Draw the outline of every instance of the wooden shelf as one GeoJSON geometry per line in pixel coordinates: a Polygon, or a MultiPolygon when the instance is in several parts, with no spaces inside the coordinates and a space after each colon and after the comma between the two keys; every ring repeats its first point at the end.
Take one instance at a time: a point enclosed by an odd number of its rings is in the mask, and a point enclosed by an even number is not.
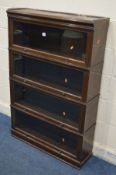
{"type": "Polygon", "coordinates": [[[11,131],[13,135],[43,150],[61,160],[69,164],[79,168],[85,163],[92,154],[93,145],[99,96],[105,46],[109,21],[109,18],[74,14],[62,13],[21,8],[18,9],[10,9],[7,11],[9,24],[9,55],[10,59],[9,63],[10,71],[10,87],[11,101],[12,127],[11,131]]]}

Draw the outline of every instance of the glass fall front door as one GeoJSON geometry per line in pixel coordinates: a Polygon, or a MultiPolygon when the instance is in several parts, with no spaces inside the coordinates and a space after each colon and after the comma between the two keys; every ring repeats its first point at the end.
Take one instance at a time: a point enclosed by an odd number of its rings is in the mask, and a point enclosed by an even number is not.
{"type": "Polygon", "coordinates": [[[43,92],[20,84],[15,82],[16,83],[13,83],[15,95],[14,93],[14,104],[15,102],[25,107],[26,107],[42,113],[56,120],[62,121],[62,122],[73,126],[77,128],[79,127],[81,114],[81,110],[82,110],[80,105],[76,104],[60,98],[43,92]]]}
{"type": "Polygon", "coordinates": [[[46,51],[52,53],[70,57],[77,60],[84,60],[86,56],[87,35],[87,34],[88,33],[80,31],[76,31],[65,29],[56,28],[33,24],[31,24],[23,22],[14,21],[13,34],[13,42],[14,44],[22,46],[27,47],[38,50],[46,51]]]}
{"type": "Polygon", "coordinates": [[[80,71],[82,70],[67,67],[58,65],[51,62],[48,62],[41,59],[35,59],[30,57],[24,56],[20,54],[15,54],[13,55],[14,69],[14,74],[24,78],[27,78],[33,81],[40,82],[61,90],[66,91],[69,93],[79,96],[82,96],[82,91],[84,80],[84,71],[80,71]]]}

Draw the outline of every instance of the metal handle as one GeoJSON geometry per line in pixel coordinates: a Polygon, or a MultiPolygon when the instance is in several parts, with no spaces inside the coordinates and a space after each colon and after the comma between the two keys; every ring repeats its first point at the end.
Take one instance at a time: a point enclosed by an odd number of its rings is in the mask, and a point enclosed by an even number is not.
{"type": "Polygon", "coordinates": [[[65,116],[66,116],[66,112],[62,112],[62,115],[65,116]]]}
{"type": "Polygon", "coordinates": [[[64,144],[65,140],[63,137],[61,140],[64,144]]]}
{"type": "Polygon", "coordinates": [[[66,77],[64,80],[65,83],[68,83],[68,79],[66,77]]]}
{"type": "Polygon", "coordinates": [[[74,48],[74,46],[72,44],[70,47],[70,50],[73,50],[74,48]]]}

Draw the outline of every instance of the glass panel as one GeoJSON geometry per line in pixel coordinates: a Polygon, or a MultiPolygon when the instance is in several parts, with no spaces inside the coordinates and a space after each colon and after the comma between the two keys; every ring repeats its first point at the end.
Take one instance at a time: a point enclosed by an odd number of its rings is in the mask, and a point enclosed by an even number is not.
{"type": "Polygon", "coordinates": [[[16,127],[25,131],[29,133],[34,135],[35,136],[45,140],[46,141],[53,144],[59,148],[61,148],[72,153],[72,154],[76,154],[77,143],[78,139],[75,135],[54,126],[42,121],[32,117],[24,113],[20,112],[16,110],[15,117],[15,127],[16,127]]]}
{"type": "Polygon", "coordinates": [[[76,95],[80,95],[82,94],[83,80],[83,72],[73,69],[60,66],[50,63],[34,59],[28,58],[24,56],[19,55],[15,55],[14,58],[14,73],[20,76],[31,79],[31,80],[38,81],[42,83],[50,85],[60,89],[76,95]]]}
{"type": "Polygon", "coordinates": [[[71,103],[57,97],[55,97],[46,93],[42,92],[43,91],[38,91],[31,88],[29,88],[25,86],[15,83],[15,101],[21,104],[31,108],[35,110],[43,113],[53,118],[61,121],[65,123],[70,124],[76,127],[78,127],[79,120],[80,116],[80,112],[81,110],[79,105],[71,103]]]}
{"type": "Polygon", "coordinates": [[[87,33],[74,31],[65,29],[60,29],[52,28],[44,26],[40,26],[35,24],[31,24],[20,22],[14,21],[14,32],[13,30],[14,36],[14,42],[15,44],[31,48],[41,50],[47,51],[53,53],[51,52],[58,54],[68,56],[77,59],[83,60],[85,57],[86,47],[87,33]]]}

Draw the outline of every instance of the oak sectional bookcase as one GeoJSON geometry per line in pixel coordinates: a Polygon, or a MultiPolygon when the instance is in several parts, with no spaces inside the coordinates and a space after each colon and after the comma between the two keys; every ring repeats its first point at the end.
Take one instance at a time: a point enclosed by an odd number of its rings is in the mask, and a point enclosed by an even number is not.
{"type": "Polygon", "coordinates": [[[22,8],[17,9],[8,9],[9,35],[10,84],[11,94],[12,134],[13,135],[33,145],[78,168],[91,156],[96,122],[97,109],[99,96],[101,76],[102,72],[104,53],[109,19],[107,18],[64,13],[53,12],[22,8]]]}

